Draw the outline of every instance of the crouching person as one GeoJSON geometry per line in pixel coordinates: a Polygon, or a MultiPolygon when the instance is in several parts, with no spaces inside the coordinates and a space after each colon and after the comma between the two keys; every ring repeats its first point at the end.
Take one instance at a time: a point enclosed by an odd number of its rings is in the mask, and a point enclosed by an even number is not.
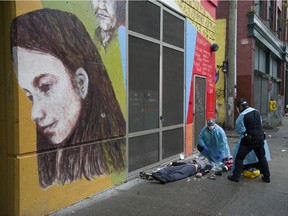
{"type": "MultiPolygon", "coordinates": [[[[207,157],[211,164],[218,168],[219,167],[225,167],[226,163],[230,161],[231,161],[232,157],[230,153],[230,149],[227,141],[227,137],[224,130],[220,126],[216,124],[214,119],[209,118],[207,121],[207,124],[201,131],[198,138],[199,143],[197,147],[197,148],[200,152],[200,155],[207,157]]],[[[230,170],[231,166],[229,166],[230,170]]]]}

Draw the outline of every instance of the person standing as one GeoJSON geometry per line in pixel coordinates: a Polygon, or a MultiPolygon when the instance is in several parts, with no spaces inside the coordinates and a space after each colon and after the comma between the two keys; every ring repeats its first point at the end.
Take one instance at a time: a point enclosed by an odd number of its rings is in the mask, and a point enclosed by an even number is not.
{"type": "Polygon", "coordinates": [[[262,179],[265,182],[270,183],[270,173],[268,163],[265,154],[264,142],[265,138],[261,117],[259,111],[254,108],[248,106],[247,100],[243,98],[238,100],[236,106],[237,106],[237,110],[240,114],[236,120],[236,124],[235,129],[240,135],[240,143],[238,151],[237,150],[236,158],[234,158],[235,164],[234,163],[233,175],[229,175],[228,179],[235,182],[239,182],[241,175],[243,167],[243,161],[248,153],[250,153],[253,149],[259,161],[261,173],[263,174],[262,179]]]}
{"type": "Polygon", "coordinates": [[[229,146],[227,141],[227,137],[224,130],[218,125],[216,124],[214,119],[210,118],[207,120],[207,124],[201,131],[198,138],[199,144],[197,148],[201,153],[201,155],[208,158],[211,164],[218,166],[220,166],[224,165],[225,159],[229,159],[233,156],[231,156],[229,146]]]}

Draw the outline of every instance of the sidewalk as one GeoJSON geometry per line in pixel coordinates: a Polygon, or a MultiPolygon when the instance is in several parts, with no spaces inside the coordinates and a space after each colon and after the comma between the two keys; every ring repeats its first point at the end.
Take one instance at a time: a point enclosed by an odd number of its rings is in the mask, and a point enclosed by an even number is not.
{"type": "MultiPolygon", "coordinates": [[[[223,216],[241,216],[245,215],[262,216],[286,216],[288,211],[288,189],[287,184],[288,174],[287,170],[288,158],[288,118],[285,117],[281,126],[275,129],[266,131],[268,136],[268,141],[272,160],[269,164],[271,172],[271,183],[269,184],[262,182],[260,177],[253,179],[242,178],[240,183],[231,182],[226,179],[230,172],[223,173],[223,176],[215,176],[216,180],[211,180],[207,178],[215,173],[211,172],[199,179],[193,176],[182,180],[163,185],[153,181],[148,181],[137,178],[117,187],[115,187],[79,202],[74,205],[50,215],[64,215],[83,216],[87,215],[116,216],[132,216],[136,215],[143,216],[149,216],[153,215],[164,216],[176,215],[183,216],[187,215],[204,216],[212,215],[223,216]]],[[[229,143],[232,151],[237,142],[238,136],[231,132],[227,134],[229,143]]]]}

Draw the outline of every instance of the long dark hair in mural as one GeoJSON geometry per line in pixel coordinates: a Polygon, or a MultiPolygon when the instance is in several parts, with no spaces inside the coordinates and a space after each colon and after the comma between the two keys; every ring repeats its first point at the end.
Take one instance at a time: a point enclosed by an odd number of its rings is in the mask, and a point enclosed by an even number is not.
{"type": "Polygon", "coordinates": [[[37,153],[38,169],[40,186],[44,189],[54,184],[62,184],[80,179],[84,176],[89,180],[97,176],[114,171],[123,171],[125,167],[125,142],[123,138],[115,139],[125,135],[125,120],[115,96],[111,82],[96,47],[81,21],[73,14],[59,10],[41,9],[16,17],[13,21],[11,29],[11,44],[13,64],[19,84],[32,102],[32,119],[36,122],[37,134],[37,153]],[[94,141],[107,140],[100,142],[94,141]]]}
{"type": "Polygon", "coordinates": [[[99,25],[98,27],[95,31],[95,36],[97,37],[104,47],[107,47],[112,39],[119,26],[123,25],[124,27],[125,23],[126,0],[92,0],[93,9],[95,14],[96,19],[99,25]]]}

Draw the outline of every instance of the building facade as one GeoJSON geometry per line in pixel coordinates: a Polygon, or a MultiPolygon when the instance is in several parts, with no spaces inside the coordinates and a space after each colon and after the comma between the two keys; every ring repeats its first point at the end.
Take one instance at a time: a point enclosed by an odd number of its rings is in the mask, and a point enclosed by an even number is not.
{"type": "Polygon", "coordinates": [[[197,140],[197,136],[209,117],[215,118],[215,54],[218,49],[216,42],[216,10],[218,2],[214,0],[202,1],[187,0],[178,1],[40,1],[12,1],[0,2],[1,50],[0,96],[3,102],[1,106],[0,179],[0,195],[7,198],[0,200],[1,215],[45,215],[123,182],[142,171],[179,157],[183,153],[190,156],[197,140]]]}
{"type": "MultiPolygon", "coordinates": [[[[237,1],[236,10],[236,48],[236,52],[232,54],[228,45],[229,33],[229,27],[233,28],[229,23],[231,20],[231,14],[230,3],[227,1],[220,1],[217,10],[217,20],[226,23],[226,46],[225,55],[226,59],[222,58],[221,60],[225,61],[229,55],[234,55],[236,60],[235,63],[235,82],[237,91],[234,99],[239,98],[246,98],[250,105],[260,110],[265,126],[270,127],[274,127],[281,124],[284,105],[287,104],[287,92],[286,88],[287,84],[287,53],[286,48],[287,44],[287,1],[237,1]]],[[[229,75],[234,72],[230,70],[226,74],[226,78],[229,79],[229,75]]],[[[227,90],[232,86],[226,86],[227,90]]]]}

